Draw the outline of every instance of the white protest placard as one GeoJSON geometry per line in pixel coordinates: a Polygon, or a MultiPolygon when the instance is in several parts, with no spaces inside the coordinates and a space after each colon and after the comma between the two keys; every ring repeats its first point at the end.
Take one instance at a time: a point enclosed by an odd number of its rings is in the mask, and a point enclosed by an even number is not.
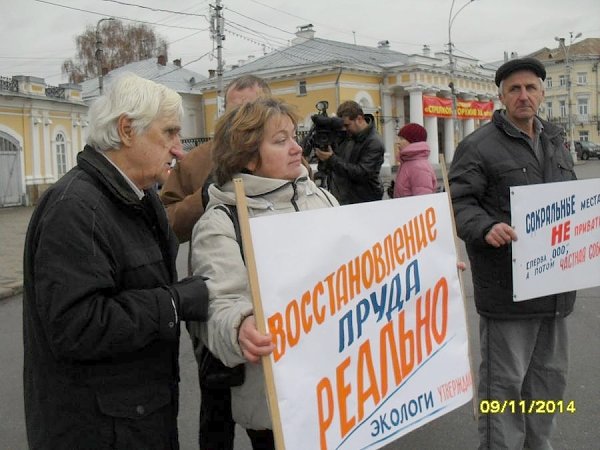
{"type": "Polygon", "coordinates": [[[591,287],[600,285],[600,177],[596,179],[511,187],[511,218],[518,240],[512,243],[513,261],[513,292],[515,302],[557,293],[591,287]]]}
{"type": "Polygon", "coordinates": [[[266,328],[274,337],[276,349],[271,356],[278,405],[286,450],[379,448],[469,401],[473,397],[464,306],[456,266],[457,260],[447,194],[434,194],[423,196],[375,202],[249,219],[266,328]]]}

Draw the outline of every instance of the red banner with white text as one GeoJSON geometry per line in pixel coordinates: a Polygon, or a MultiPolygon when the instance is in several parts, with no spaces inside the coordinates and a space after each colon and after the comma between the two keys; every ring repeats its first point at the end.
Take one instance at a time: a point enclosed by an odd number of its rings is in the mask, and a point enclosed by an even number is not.
{"type": "MultiPolygon", "coordinates": [[[[457,100],[457,119],[469,119],[490,120],[493,112],[493,101],[482,102],[480,101],[471,101],[457,100]]],[[[423,96],[423,114],[427,117],[433,117],[452,118],[452,100],[450,99],[432,96],[423,96]]]]}

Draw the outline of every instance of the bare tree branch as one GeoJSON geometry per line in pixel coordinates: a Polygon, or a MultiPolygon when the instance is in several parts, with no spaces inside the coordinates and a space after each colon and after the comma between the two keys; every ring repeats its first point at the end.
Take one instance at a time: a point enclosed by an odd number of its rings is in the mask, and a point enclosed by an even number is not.
{"type": "MultiPolygon", "coordinates": [[[[118,19],[103,22],[99,30],[103,51],[103,68],[109,71],[127,64],[157,56],[163,54],[168,61],[168,45],[165,39],[158,35],[152,28],[145,24],[135,25],[126,25],[118,19]]],[[[68,75],[70,83],[79,83],[87,79],[99,76],[96,55],[96,26],[88,25],[82,34],[78,35],[75,39],[77,49],[76,58],[63,61],[61,68],[62,73],[68,75]]]]}

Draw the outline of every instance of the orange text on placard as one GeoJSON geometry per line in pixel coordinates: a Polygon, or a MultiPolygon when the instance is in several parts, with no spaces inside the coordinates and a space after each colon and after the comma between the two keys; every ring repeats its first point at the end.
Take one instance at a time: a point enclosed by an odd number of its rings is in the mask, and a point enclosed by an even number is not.
{"type": "Polygon", "coordinates": [[[374,283],[380,283],[400,266],[411,260],[437,238],[437,221],[435,209],[430,207],[404,224],[398,227],[391,233],[358,256],[344,264],[302,294],[299,299],[295,298],[288,302],[283,311],[272,314],[267,320],[268,331],[273,337],[275,345],[273,356],[275,363],[283,357],[287,349],[296,346],[303,335],[309,334],[314,327],[323,323],[328,316],[332,317],[364,290],[370,289],[374,283]]]}
{"type": "Polygon", "coordinates": [[[404,310],[400,311],[395,318],[380,328],[378,346],[368,339],[361,343],[355,356],[347,356],[335,369],[335,375],[323,378],[316,384],[317,409],[320,449],[327,449],[327,433],[333,431],[334,421],[342,440],[359,423],[364,419],[367,412],[375,409],[390,392],[396,388],[438,347],[445,341],[448,328],[448,308],[449,292],[447,278],[441,277],[433,288],[427,289],[424,295],[418,297],[415,302],[415,323],[407,324],[404,310]],[[375,369],[374,361],[377,357],[379,361],[379,370],[375,369]]]}

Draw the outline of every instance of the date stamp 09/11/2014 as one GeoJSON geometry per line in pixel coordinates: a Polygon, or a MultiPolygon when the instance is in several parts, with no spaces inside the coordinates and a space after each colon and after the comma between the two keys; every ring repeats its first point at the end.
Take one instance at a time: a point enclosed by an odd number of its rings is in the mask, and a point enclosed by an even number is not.
{"type": "Polygon", "coordinates": [[[569,413],[573,414],[576,412],[575,401],[551,400],[481,400],[479,403],[479,412],[483,414],[501,414],[505,413],[518,414],[542,414],[569,413]]]}

